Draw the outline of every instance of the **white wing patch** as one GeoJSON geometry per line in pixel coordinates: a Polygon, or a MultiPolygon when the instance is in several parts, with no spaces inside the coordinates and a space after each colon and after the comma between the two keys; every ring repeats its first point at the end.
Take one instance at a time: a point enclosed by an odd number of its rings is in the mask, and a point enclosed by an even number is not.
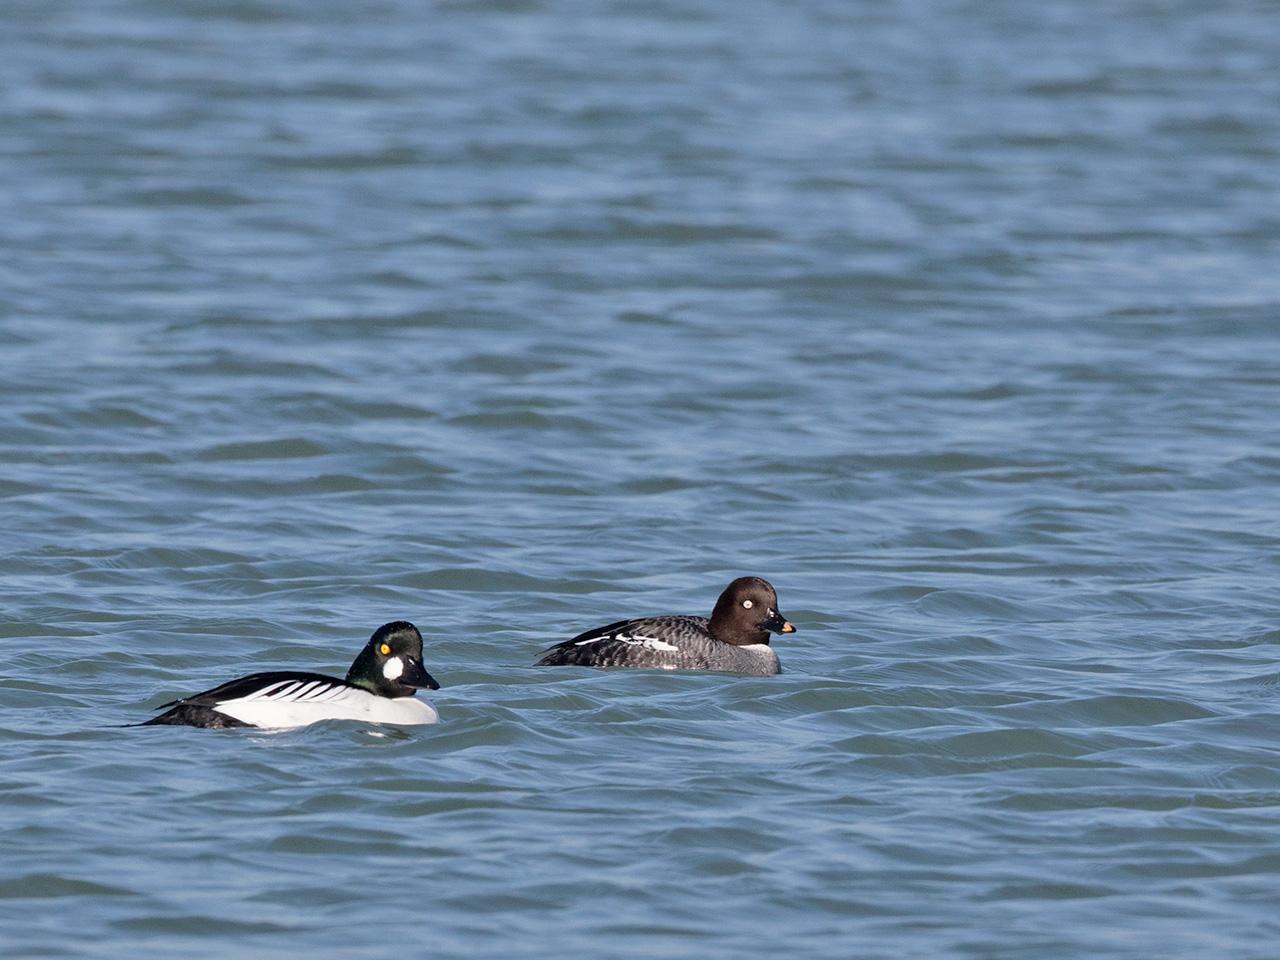
{"type": "Polygon", "coordinates": [[[582,646],[586,644],[595,643],[608,640],[619,642],[632,646],[639,646],[646,649],[663,652],[678,652],[678,647],[661,639],[653,637],[635,636],[620,632],[577,641],[574,646],[582,646]]]}
{"type": "Polygon", "coordinates": [[[250,725],[265,728],[286,728],[302,726],[327,719],[345,719],[379,723],[414,725],[435,723],[438,718],[436,710],[427,702],[416,697],[391,698],[378,696],[360,688],[317,680],[287,680],[271,684],[246,696],[219,702],[213,709],[250,725]]]}

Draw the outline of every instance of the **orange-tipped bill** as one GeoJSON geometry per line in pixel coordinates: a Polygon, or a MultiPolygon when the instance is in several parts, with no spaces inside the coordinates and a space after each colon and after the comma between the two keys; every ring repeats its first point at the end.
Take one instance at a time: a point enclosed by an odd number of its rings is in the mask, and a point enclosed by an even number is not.
{"type": "Polygon", "coordinates": [[[796,632],[796,628],[778,612],[776,610],[770,609],[766,618],[760,624],[760,628],[776,633],[784,634],[796,632]]]}

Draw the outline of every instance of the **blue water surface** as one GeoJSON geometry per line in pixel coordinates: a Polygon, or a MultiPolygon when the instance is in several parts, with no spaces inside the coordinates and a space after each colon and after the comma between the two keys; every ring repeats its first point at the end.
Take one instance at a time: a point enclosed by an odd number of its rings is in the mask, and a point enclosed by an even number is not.
{"type": "Polygon", "coordinates": [[[1268,960],[1280,955],[1280,269],[1280,36],[1272,3],[747,1],[397,0],[14,0],[0,32],[0,951],[7,958],[664,958],[1268,960]],[[404,617],[423,630],[441,724],[415,730],[328,723],[286,733],[126,727],[163,701],[257,669],[343,670],[376,625],[404,617]],[[770,678],[530,667],[543,646],[625,615],[708,612],[722,586],[741,573],[769,577],[798,632],[774,641],[786,672],[770,678]]]}

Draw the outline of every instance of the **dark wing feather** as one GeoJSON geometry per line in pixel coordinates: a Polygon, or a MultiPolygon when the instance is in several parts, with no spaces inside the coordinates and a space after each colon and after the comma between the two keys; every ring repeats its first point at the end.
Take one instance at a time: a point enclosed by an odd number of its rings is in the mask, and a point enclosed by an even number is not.
{"type": "Polygon", "coordinates": [[[635,620],[623,620],[589,630],[570,639],[556,644],[544,650],[535,666],[556,665],[591,665],[600,654],[607,654],[614,648],[622,645],[612,638],[619,633],[626,633],[635,620]]]}
{"type": "Polygon", "coordinates": [[[291,671],[278,671],[256,673],[229,681],[211,689],[186,697],[182,697],[161,705],[154,709],[161,710],[181,705],[204,706],[213,706],[220,702],[248,696],[272,684],[293,681],[304,681],[308,682],[321,681],[334,686],[354,686],[346,681],[338,678],[315,673],[291,671]]]}

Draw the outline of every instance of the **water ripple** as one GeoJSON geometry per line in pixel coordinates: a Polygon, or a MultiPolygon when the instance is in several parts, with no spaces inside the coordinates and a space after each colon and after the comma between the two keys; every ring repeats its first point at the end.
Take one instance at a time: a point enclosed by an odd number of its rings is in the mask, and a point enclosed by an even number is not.
{"type": "Polygon", "coordinates": [[[23,3],[6,10],[0,239],[0,507],[4,508],[0,639],[0,939],[11,956],[393,957],[426,943],[435,957],[816,957],[1266,958],[1275,953],[1278,558],[1275,245],[1277,33],[1262,8],[1116,5],[1103,22],[1083,5],[810,4],[748,8],[754,30],[706,0],[602,3],[590,16],[559,0],[338,4],[322,1],[23,3]],[[343,671],[376,625],[405,616],[423,628],[441,723],[426,730],[325,723],[289,732],[130,728],[164,700],[260,669],[343,671]],[[539,649],[595,625],[638,614],[709,611],[721,586],[743,572],[770,577],[799,632],[774,639],[785,672],[769,678],[532,668],[539,649]]]}

